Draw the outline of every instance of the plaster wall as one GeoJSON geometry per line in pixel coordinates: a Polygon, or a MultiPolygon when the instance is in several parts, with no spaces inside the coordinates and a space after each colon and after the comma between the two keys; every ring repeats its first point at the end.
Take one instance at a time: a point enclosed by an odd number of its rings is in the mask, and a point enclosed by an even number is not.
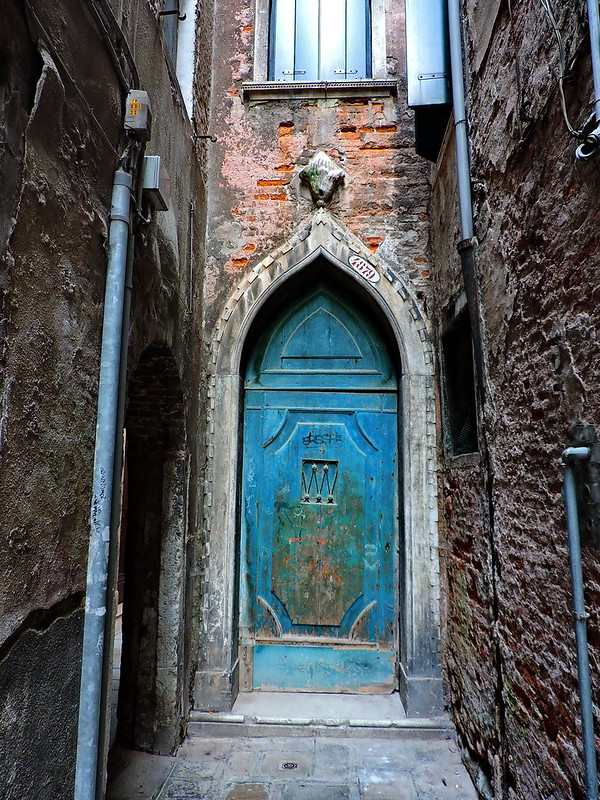
{"type": "MultiPolygon", "coordinates": [[[[575,164],[573,142],[567,135],[560,109],[556,80],[558,65],[555,40],[539,2],[508,4],[468,1],[463,3],[479,280],[486,371],[484,377],[487,400],[479,415],[483,459],[472,464],[446,458],[441,478],[443,561],[448,590],[448,625],[445,652],[445,667],[453,716],[471,758],[492,785],[495,798],[561,800],[584,797],[570,585],[559,459],[574,421],[598,422],[598,362],[599,221],[598,163],[575,164]]],[[[452,141],[440,159],[433,180],[432,227],[434,308],[439,321],[461,289],[452,141]]],[[[567,84],[567,104],[577,122],[586,117],[592,92],[585,2],[555,5],[573,69],[567,84]]],[[[600,599],[600,562],[598,551],[586,545],[583,556],[590,629],[590,652],[596,710],[600,700],[600,634],[597,611],[600,599]]]]}
{"type": "MultiPolygon", "coordinates": [[[[104,3],[34,2],[25,5],[8,0],[0,40],[0,49],[8,55],[7,80],[0,90],[0,137],[11,145],[0,150],[0,177],[4,190],[0,207],[0,287],[2,307],[0,337],[0,505],[2,512],[3,553],[0,562],[0,730],[1,792],[3,797],[71,798],[73,782],[82,616],[80,609],[84,590],[107,237],[112,178],[123,143],[121,128],[125,93],[93,9],[104,3]],[[56,736],[56,719],[60,719],[65,730],[56,736]],[[39,686],[47,679],[54,692],[39,686]],[[16,715],[29,723],[15,725],[16,715]]],[[[166,61],[156,9],[150,3],[114,3],[114,10],[135,57],[143,88],[150,92],[156,126],[147,152],[160,154],[171,179],[170,210],[138,230],[130,365],[132,370],[145,346],[156,339],[172,348],[184,387],[188,431],[194,434],[197,368],[187,355],[193,328],[193,310],[200,307],[193,266],[202,261],[204,186],[190,122],[172,69],[166,61]],[[192,200],[197,213],[189,215],[192,200]]],[[[197,108],[202,116],[210,76],[206,72],[196,89],[197,108]]]]}

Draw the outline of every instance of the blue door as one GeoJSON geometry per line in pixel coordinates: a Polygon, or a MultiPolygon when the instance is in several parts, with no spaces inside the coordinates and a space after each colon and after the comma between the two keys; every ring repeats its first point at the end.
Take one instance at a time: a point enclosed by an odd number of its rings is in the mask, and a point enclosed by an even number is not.
{"type": "Polygon", "coordinates": [[[260,338],[249,360],[245,380],[244,442],[241,555],[241,641],[244,654],[242,684],[246,688],[270,690],[384,693],[396,688],[398,500],[398,388],[396,374],[384,342],[369,320],[347,302],[321,288],[294,305],[260,338]]]}

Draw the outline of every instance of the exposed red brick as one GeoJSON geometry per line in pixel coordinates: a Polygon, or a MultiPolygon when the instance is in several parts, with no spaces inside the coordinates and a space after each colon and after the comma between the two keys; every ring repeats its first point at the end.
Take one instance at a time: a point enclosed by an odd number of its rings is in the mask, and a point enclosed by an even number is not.
{"type": "Polygon", "coordinates": [[[226,265],[226,269],[241,270],[246,268],[251,261],[247,258],[231,258],[226,265]]]}
{"type": "Polygon", "coordinates": [[[277,201],[279,202],[288,201],[288,196],[284,193],[275,193],[271,194],[263,193],[258,193],[254,195],[254,199],[261,201],[277,201]]]}
{"type": "Polygon", "coordinates": [[[279,178],[277,179],[259,179],[257,182],[257,186],[261,187],[284,186],[289,183],[289,179],[283,178],[279,178]]]}
{"type": "Polygon", "coordinates": [[[371,236],[367,236],[366,241],[369,248],[373,253],[377,252],[381,244],[383,243],[384,239],[383,237],[371,236]]]}
{"type": "Polygon", "coordinates": [[[286,122],[283,122],[279,124],[278,132],[280,137],[292,135],[294,131],[294,123],[290,121],[286,122]]]}

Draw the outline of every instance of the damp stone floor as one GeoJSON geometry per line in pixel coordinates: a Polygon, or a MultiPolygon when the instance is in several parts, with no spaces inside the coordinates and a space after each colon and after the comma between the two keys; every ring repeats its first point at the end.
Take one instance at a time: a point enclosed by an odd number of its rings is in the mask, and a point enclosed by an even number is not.
{"type": "Polygon", "coordinates": [[[236,737],[188,738],[174,758],[152,756],[141,753],[117,753],[117,767],[107,795],[109,800],[476,800],[478,796],[461,761],[457,745],[449,733],[435,738],[339,738],[313,736],[282,738],[236,737]]]}

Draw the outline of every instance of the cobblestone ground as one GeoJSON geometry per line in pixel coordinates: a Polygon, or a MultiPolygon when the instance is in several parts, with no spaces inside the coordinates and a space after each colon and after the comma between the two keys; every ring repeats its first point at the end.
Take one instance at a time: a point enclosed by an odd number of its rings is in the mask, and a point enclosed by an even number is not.
{"type": "Polygon", "coordinates": [[[475,800],[478,796],[462,764],[457,746],[452,739],[425,740],[302,738],[229,738],[207,739],[196,738],[186,741],[177,758],[169,759],[137,754],[114,782],[108,796],[112,800],[475,800]]]}

